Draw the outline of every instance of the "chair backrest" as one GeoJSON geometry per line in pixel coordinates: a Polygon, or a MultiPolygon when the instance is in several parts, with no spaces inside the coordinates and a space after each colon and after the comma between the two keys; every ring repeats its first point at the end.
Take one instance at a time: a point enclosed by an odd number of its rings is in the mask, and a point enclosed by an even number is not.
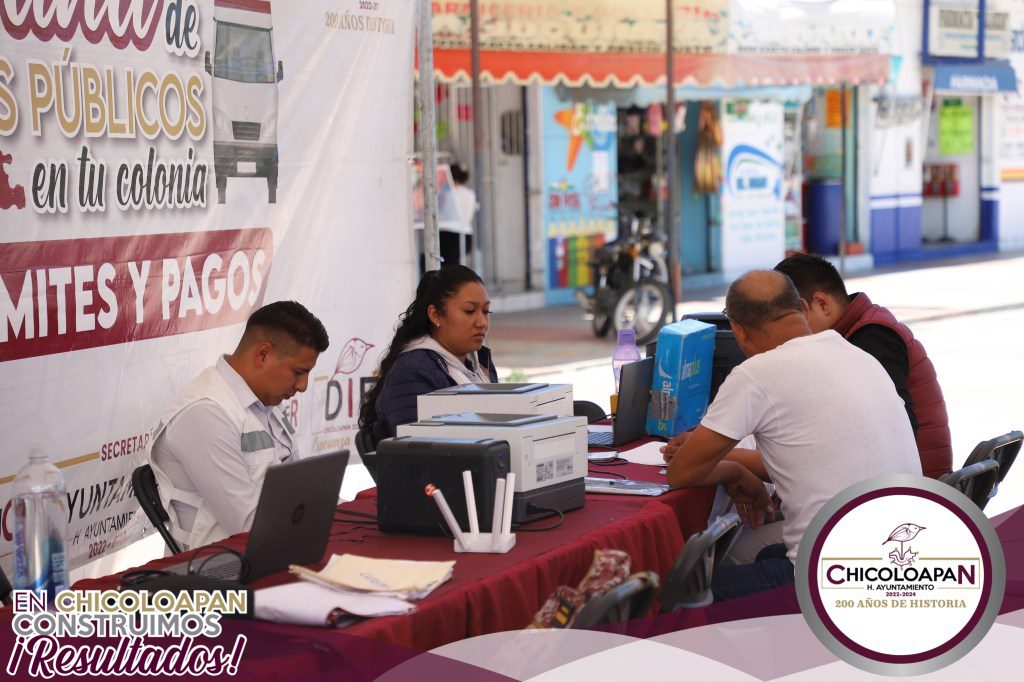
{"type": "Polygon", "coordinates": [[[354,440],[357,452],[361,456],[368,452],[372,452],[375,448],[372,442],[371,430],[368,428],[364,428],[357,431],[354,440]]]}
{"type": "Polygon", "coordinates": [[[0,566],[0,604],[9,605],[12,603],[12,586],[2,568],[0,566]]]}
{"type": "Polygon", "coordinates": [[[999,463],[992,459],[986,459],[963,467],[942,476],[939,480],[957,489],[973,501],[980,509],[984,509],[997,483],[999,475],[999,463]]]}
{"type": "Polygon", "coordinates": [[[980,443],[973,450],[965,462],[965,466],[973,464],[990,459],[998,462],[999,466],[998,484],[1003,481],[1016,458],[1024,441],[1024,433],[1017,430],[980,443]]]}
{"type": "Polygon", "coordinates": [[[663,613],[682,608],[695,608],[710,604],[713,599],[710,586],[715,571],[731,548],[739,529],[740,518],[737,514],[731,513],[719,517],[706,528],[690,537],[679,554],[658,598],[663,613]]]}
{"type": "Polygon", "coordinates": [[[592,597],[578,612],[571,625],[573,629],[589,627],[597,625],[620,622],[648,615],[659,584],[658,574],[651,572],[645,572],[632,575],[618,585],[597,596],[592,597]]]}
{"type": "Polygon", "coordinates": [[[372,427],[368,429],[360,429],[357,433],[355,439],[356,448],[362,462],[373,480],[376,484],[376,448],[380,441],[389,436],[388,430],[383,422],[378,421],[374,423],[372,427]]]}
{"type": "Polygon", "coordinates": [[[150,464],[144,464],[135,469],[132,474],[132,483],[136,497],[147,517],[161,535],[165,543],[173,554],[181,553],[181,548],[174,539],[165,525],[169,520],[169,516],[163,507],[159,496],[157,483],[150,464]]]}
{"type": "Polygon", "coordinates": [[[573,403],[574,416],[582,416],[586,417],[588,423],[592,423],[604,419],[606,415],[605,411],[598,405],[594,402],[581,400],[575,400],[573,403]]]}

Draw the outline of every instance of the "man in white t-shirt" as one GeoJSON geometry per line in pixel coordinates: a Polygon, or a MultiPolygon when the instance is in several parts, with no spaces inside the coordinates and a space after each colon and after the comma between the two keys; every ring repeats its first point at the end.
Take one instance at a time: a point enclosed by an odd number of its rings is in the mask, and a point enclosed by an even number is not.
{"type": "Polygon", "coordinates": [[[752,564],[718,568],[712,585],[716,600],[729,599],[793,582],[793,568],[801,538],[812,517],[829,499],[852,484],[882,474],[922,474],[913,432],[902,402],[886,372],[876,360],[831,330],[812,335],[805,317],[805,306],[790,279],[775,271],[751,271],[731,284],[726,299],[726,312],[737,340],[749,359],[731,371],[701,423],[682,444],[664,447],[669,463],[668,480],[673,487],[725,485],[742,519],[752,527],[760,526],[773,510],[763,481],[773,482],[782,500],[784,543],[764,548],[752,564]],[[753,434],[759,450],[737,450],[725,459],[740,440],[753,434]]]}

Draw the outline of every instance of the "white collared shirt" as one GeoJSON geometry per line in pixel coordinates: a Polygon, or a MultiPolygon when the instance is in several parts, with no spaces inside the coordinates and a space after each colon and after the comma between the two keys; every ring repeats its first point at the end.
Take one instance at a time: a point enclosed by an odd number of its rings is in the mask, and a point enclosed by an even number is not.
{"type": "MultiPolygon", "coordinates": [[[[152,454],[155,462],[178,489],[198,495],[208,504],[217,522],[231,534],[250,530],[260,493],[260,488],[252,484],[240,445],[240,436],[236,425],[215,401],[203,399],[195,402],[176,415],[167,425],[163,434],[153,445],[152,454]]],[[[243,379],[226,361],[226,356],[221,356],[216,363],[217,370],[242,405],[255,415],[273,439],[279,463],[299,454],[296,447],[284,432],[284,428],[270,407],[263,405],[243,379]]],[[[181,529],[191,531],[197,512],[196,508],[178,501],[172,501],[181,529]]]]}

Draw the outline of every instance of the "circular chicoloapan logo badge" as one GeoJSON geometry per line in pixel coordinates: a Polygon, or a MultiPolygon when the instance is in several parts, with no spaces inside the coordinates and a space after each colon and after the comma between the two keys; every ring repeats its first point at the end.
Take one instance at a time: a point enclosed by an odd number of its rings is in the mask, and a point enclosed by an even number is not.
{"type": "Polygon", "coordinates": [[[817,638],[842,660],[869,672],[892,675],[920,674],[940,669],[966,655],[987,633],[998,614],[1005,587],[1005,567],[1001,545],[989,520],[968,498],[944,483],[917,476],[893,475],[874,478],[846,489],[822,508],[810,523],[800,546],[796,568],[796,586],[802,612],[817,638]]]}

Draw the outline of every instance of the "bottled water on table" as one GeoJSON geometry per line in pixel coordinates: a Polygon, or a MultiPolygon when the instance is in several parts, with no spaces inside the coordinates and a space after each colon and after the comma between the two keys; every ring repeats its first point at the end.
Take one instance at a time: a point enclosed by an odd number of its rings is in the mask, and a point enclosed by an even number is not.
{"type": "Polygon", "coordinates": [[[612,357],[612,365],[614,376],[616,393],[618,394],[621,369],[623,365],[638,361],[642,358],[635,342],[635,330],[631,328],[626,328],[618,331],[617,338],[617,346],[612,357]]]}
{"type": "Polygon", "coordinates": [[[66,556],[66,540],[68,521],[66,491],[62,474],[57,467],[47,462],[46,454],[39,448],[33,448],[29,455],[29,463],[19,471],[14,480],[12,489],[14,562],[14,574],[13,587],[47,595],[47,604],[51,609],[57,593],[68,588],[68,574],[66,556]]]}

